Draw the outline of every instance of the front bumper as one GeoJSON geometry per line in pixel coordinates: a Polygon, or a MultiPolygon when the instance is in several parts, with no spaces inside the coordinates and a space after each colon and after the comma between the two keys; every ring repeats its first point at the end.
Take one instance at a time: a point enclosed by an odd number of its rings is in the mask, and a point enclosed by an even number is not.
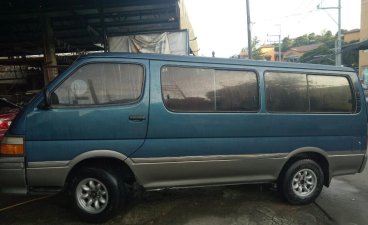
{"type": "Polygon", "coordinates": [[[25,166],[24,157],[0,157],[0,192],[2,193],[13,194],[27,194],[27,188],[25,176],[25,166]]]}

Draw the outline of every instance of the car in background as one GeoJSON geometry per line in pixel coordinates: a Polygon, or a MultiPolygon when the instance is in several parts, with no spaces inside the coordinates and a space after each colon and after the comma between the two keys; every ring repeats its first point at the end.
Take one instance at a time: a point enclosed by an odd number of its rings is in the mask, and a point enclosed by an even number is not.
{"type": "Polygon", "coordinates": [[[4,98],[0,98],[0,140],[2,140],[11,123],[21,109],[21,107],[11,102],[4,98]]]}

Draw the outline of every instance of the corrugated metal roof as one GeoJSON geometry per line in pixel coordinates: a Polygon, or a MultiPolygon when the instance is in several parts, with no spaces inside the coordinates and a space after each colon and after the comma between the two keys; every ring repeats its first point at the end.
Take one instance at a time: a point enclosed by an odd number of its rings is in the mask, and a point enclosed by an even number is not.
{"type": "Polygon", "coordinates": [[[322,43],[316,43],[314,44],[306,45],[290,48],[289,52],[291,49],[292,51],[303,52],[301,53],[311,51],[318,48],[319,47],[323,45],[322,43]]]}
{"type": "Polygon", "coordinates": [[[27,55],[31,55],[42,54],[43,44],[43,21],[45,17],[49,18],[53,29],[57,52],[73,52],[86,50],[89,51],[100,50],[105,36],[125,35],[139,33],[171,31],[180,29],[180,15],[178,7],[178,0],[157,0],[153,1],[147,0],[36,0],[2,0],[0,3],[0,56],[27,55]]]}
{"type": "Polygon", "coordinates": [[[368,49],[368,40],[364,40],[366,41],[355,42],[355,43],[348,44],[344,46],[342,46],[342,50],[344,51],[357,50],[364,50],[368,49]]]}

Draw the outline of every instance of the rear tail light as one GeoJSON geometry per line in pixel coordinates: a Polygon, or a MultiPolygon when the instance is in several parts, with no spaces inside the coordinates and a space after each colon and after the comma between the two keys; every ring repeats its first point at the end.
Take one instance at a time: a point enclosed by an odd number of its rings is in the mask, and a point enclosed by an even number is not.
{"type": "Polygon", "coordinates": [[[12,121],[10,120],[4,119],[0,119],[0,129],[8,129],[10,126],[12,121]]]}
{"type": "Polygon", "coordinates": [[[10,126],[16,115],[16,113],[8,113],[6,114],[1,114],[0,117],[0,129],[6,130],[9,129],[10,126]]]}
{"type": "Polygon", "coordinates": [[[24,142],[23,137],[4,137],[1,143],[0,150],[0,155],[5,156],[23,156],[24,154],[24,142]]]}

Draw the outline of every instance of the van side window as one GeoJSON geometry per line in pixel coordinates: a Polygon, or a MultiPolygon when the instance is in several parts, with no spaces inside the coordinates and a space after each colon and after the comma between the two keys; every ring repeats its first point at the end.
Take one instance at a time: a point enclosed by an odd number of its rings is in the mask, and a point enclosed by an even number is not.
{"type": "Polygon", "coordinates": [[[336,76],[309,75],[308,76],[308,82],[310,101],[310,112],[353,112],[353,105],[352,92],[350,87],[349,82],[346,77],[336,76]]]}
{"type": "Polygon", "coordinates": [[[258,97],[258,83],[256,74],[253,72],[241,71],[237,71],[215,70],[215,87],[216,101],[215,107],[216,111],[257,111],[259,108],[258,97]]]}
{"type": "Polygon", "coordinates": [[[267,110],[271,112],[308,112],[308,104],[307,81],[305,74],[270,72],[266,72],[265,77],[266,88],[267,106],[267,110]]]}
{"type": "Polygon", "coordinates": [[[171,67],[161,68],[161,82],[163,98],[165,106],[172,111],[183,112],[236,112],[257,111],[259,108],[258,83],[256,73],[248,71],[237,71],[219,70],[203,68],[171,67]]]}
{"type": "Polygon", "coordinates": [[[354,111],[352,91],[350,84],[347,78],[343,76],[323,75],[312,75],[292,73],[272,72],[266,72],[265,76],[267,103],[267,110],[271,112],[291,112],[332,113],[350,113],[354,111]]]}
{"type": "Polygon", "coordinates": [[[104,104],[123,104],[135,102],[141,97],[144,78],[144,71],[143,66],[135,64],[100,63],[95,63],[91,64],[86,64],[78,69],[52,93],[52,105],[75,106],[95,105],[104,104]]]}

